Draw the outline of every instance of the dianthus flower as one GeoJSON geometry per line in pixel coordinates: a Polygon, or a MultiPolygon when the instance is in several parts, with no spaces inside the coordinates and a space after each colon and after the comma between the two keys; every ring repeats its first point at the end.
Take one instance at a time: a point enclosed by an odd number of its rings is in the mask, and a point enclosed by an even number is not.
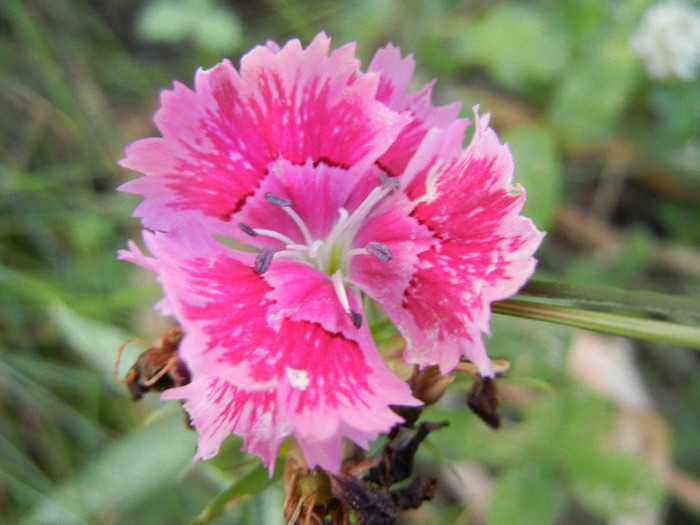
{"type": "Polygon", "coordinates": [[[543,236],[520,213],[525,198],[522,188],[512,185],[513,163],[508,149],[475,111],[475,130],[469,147],[462,148],[469,120],[456,118],[460,105],[433,107],[430,84],[412,94],[405,93],[415,65],[391,44],[377,52],[366,73],[361,71],[351,43],[329,53],[330,38],[320,33],[305,50],[296,39],[281,48],[272,43],[255,48],[241,59],[240,73],[227,61],[196,73],[194,91],[178,83],[161,95],[161,106],[154,119],[163,137],[142,139],[128,146],[122,165],[146,174],[119,189],[145,196],[135,213],[145,226],[144,241],[153,257],[143,255],[133,243],[119,256],[156,272],[164,289],[163,311],[173,315],[186,333],[178,352],[193,374],[191,384],[164,392],[163,399],[181,399],[199,433],[197,458],[211,458],[229,433],[244,437],[244,448],[258,454],[270,468],[282,441],[294,436],[309,466],[338,471],[343,437],[363,447],[402,420],[390,405],[419,406],[408,386],[385,365],[368,328],[363,307],[369,299],[378,303],[406,341],[404,361],[422,367],[437,365],[446,374],[465,356],[486,376],[494,376],[481,337],[488,329],[491,302],[513,295],[534,271],[533,255],[543,236]]]}

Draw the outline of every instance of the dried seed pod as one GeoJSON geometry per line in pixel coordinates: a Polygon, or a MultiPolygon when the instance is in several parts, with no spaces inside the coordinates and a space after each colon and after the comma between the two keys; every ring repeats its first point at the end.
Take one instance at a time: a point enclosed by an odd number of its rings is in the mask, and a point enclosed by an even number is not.
{"type": "Polygon", "coordinates": [[[147,392],[160,392],[172,388],[186,385],[190,380],[190,375],[186,366],[177,355],[177,350],[183,335],[181,328],[176,326],[164,333],[151,344],[138,339],[132,339],[127,341],[120,346],[114,368],[114,377],[118,377],[118,367],[122,352],[128,344],[139,341],[149,345],[148,349],[140,355],[123,380],[116,379],[121,383],[126,384],[131,394],[133,400],[138,400],[147,392]]]}

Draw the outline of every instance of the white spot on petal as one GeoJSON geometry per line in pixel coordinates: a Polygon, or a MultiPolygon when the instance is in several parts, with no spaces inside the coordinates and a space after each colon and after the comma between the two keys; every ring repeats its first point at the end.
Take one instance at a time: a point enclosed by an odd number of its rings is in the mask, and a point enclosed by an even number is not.
{"type": "Polygon", "coordinates": [[[287,366],[286,371],[287,376],[292,387],[297,388],[303,391],[308,387],[309,381],[308,374],[306,370],[298,370],[287,366]]]}

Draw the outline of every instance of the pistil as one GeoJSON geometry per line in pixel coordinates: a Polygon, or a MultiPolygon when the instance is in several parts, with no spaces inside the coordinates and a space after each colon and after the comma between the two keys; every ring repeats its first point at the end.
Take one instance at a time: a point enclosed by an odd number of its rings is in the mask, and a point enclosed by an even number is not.
{"type": "Polygon", "coordinates": [[[386,180],[382,185],[373,189],[359,206],[351,214],[344,208],[338,208],[339,218],[325,239],[314,239],[304,221],[294,210],[292,201],[284,197],[268,192],[264,196],[265,200],[281,208],[296,224],[303,239],[303,243],[298,242],[286,235],[273,230],[252,227],[243,223],[238,224],[242,231],[251,236],[256,237],[260,236],[278,240],[284,244],[284,249],[276,249],[271,246],[263,247],[257,254],[253,269],[260,274],[266,273],[275,258],[286,257],[293,258],[330,276],[339,303],[356,328],[360,328],[363,321],[362,315],[351,309],[346,288],[345,277],[349,272],[351,259],[357,255],[371,255],[383,262],[391,262],[392,254],[388,246],[380,242],[371,241],[363,248],[351,248],[353,240],[365,222],[367,217],[377,204],[394,190],[396,185],[386,180]]]}

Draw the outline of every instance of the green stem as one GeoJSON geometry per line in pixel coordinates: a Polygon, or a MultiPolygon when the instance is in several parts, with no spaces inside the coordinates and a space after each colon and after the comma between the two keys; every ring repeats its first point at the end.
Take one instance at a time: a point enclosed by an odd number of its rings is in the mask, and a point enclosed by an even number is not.
{"type": "Polygon", "coordinates": [[[581,285],[550,281],[542,281],[533,279],[526,284],[518,295],[523,296],[544,298],[554,300],[566,300],[576,302],[632,309],[645,312],[662,314],[670,316],[688,316],[700,318],[700,298],[677,296],[647,291],[635,291],[587,285],[581,285]]]}
{"type": "Polygon", "coordinates": [[[558,306],[514,299],[510,299],[492,303],[492,311],[495,313],[549,322],[627,337],[667,343],[693,348],[700,349],[700,327],[682,325],[675,323],[655,320],[635,318],[622,315],[586,310],[577,308],[558,306]]]}

